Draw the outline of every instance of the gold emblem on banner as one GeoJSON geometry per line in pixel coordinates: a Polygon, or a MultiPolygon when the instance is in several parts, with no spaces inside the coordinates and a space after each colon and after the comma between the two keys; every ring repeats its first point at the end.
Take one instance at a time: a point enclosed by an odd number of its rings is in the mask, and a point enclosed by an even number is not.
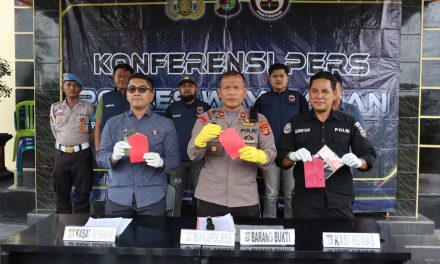
{"type": "Polygon", "coordinates": [[[200,18],[204,14],[205,6],[203,0],[167,0],[166,11],[167,16],[173,20],[188,19],[195,20],[200,18]]]}

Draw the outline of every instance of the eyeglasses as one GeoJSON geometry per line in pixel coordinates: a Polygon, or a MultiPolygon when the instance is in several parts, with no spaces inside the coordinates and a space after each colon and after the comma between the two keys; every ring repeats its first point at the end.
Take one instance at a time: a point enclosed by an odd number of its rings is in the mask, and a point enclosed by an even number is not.
{"type": "Polygon", "coordinates": [[[140,93],[146,93],[148,91],[153,92],[153,90],[152,89],[145,86],[136,87],[134,86],[129,86],[127,90],[128,93],[135,93],[137,91],[140,93]]]}

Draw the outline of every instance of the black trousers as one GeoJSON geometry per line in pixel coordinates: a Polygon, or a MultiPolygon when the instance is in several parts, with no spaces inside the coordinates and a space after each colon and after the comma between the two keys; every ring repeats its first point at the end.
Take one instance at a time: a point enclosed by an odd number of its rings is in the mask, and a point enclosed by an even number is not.
{"type": "Polygon", "coordinates": [[[324,208],[320,208],[312,207],[303,202],[297,201],[293,198],[292,204],[293,210],[293,214],[294,218],[323,218],[330,219],[328,218],[341,219],[353,219],[354,217],[353,209],[351,204],[343,207],[337,208],[328,208],[326,200],[324,208]]]}
{"type": "Polygon", "coordinates": [[[134,195],[133,196],[132,206],[125,206],[114,202],[109,199],[105,202],[105,215],[108,217],[121,217],[132,218],[137,215],[150,216],[165,216],[166,202],[165,198],[157,202],[147,206],[143,207],[137,207],[136,201],[134,195]]]}
{"type": "Polygon", "coordinates": [[[54,168],[53,172],[54,188],[56,195],[57,213],[72,214],[70,213],[86,214],[90,214],[90,194],[92,186],[93,169],[92,164],[92,155],[91,148],[90,148],[74,153],[67,153],[57,150],[55,151],[54,158],[54,168]],[[72,202],[70,198],[70,194],[73,186],[75,187],[76,197],[76,203],[72,209],[72,202]]]}
{"type": "Polygon", "coordinates": [[[208,202],[198,199],[197,202],[197,216],[201,217],[205,217],[212,216],[212,217],[225,215],[229,213],[234,217],[243,217],[260,218],[260,212],[259,205],[246,206],[240,207],[229,207],[216,204],[208,202]]]}

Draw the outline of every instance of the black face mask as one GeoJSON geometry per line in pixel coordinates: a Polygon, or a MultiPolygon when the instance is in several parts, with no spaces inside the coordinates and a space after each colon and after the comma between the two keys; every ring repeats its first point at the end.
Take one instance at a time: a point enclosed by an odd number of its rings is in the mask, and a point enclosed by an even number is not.
{"type": "Polygon", "coordinates": [[[192,101],[195,97],[195,95],[189,95],[185,96],[181,95],[180,97],[183,102],[188,102],[192,101]]]}

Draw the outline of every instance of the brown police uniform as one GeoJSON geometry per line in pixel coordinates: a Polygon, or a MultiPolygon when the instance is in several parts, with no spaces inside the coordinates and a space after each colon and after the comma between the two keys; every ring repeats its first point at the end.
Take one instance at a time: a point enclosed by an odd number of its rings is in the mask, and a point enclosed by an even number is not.
{"type": "Polygon", "coordinates": [[[266,118],[262,115],[258,113],[258,122],[250,122],[249,111],[242,107],[235,118],[229,121],[224,109],[212,109],[200,115],[196,122],[192,132],[192,137],[188,146],[188,155],[191,160],[199,160],[205,157],[205,163],[201,171],[197,187],[195,193],[195,197],[203,201],[229,208],[238,207],[254,206],[259,204],[259,198],[256,179],[258,167],[263,168],[269,167],[273,162],[276,156],[276,149],[273,134],[266,118]],[[197,148],[194,143],[195,138],[204,126],[209,123],[216,123],[221,126],[223,130],[227,128],[234,127],[244,141],[246,145],[253,146],[264,151],[267,156],[267,163],[263,165],[242,160],[239,158],[232,160],[222,146],[217,138],[212,140],[208,143],[206,148],[197,148]]]}
{"type": "Polygon", "coordinates": [[[75,186],[76,198],[76,202],[74,208],[74,213],[89,213],[90,209],[89,197],[92,184],[93,169],[92,166],[92,154],[90,146],[90,120],[93,115],[93,107],[91,104],[81,100],[71,109],[64,99],[64,101],[53,104],[50,111],[50,123],[52,131],[56,141],[56,151],[54,155],[54,168],[53,172],[54,184],[57,200],[57,213],[72,213],[72,204],[70,197],[72,186],[75,186]]]}

